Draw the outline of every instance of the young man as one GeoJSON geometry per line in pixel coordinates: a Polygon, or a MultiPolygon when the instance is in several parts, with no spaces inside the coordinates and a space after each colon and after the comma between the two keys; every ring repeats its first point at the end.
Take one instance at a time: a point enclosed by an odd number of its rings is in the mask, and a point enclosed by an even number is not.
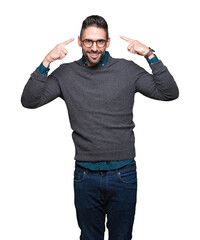
{"type": "Polygon", "coordinates": [[[62,98],[67,106],[71,127],[73,131],[72,136],[75,146],[75,163],[74,180],[75,204],[78,223],[81,230],[81,240],[104,240],[105,216],[107,215],[107,224],[110,240],[130,240],[132,236],[132,230],[135,212],[137,188],[137,178],[133,130],[134,126],[132,112],[134,101],[134,93],[139,92],[150,98],[166,101],[176,99],[179,93],[176,83],[168,70],[153,52],[155,52],[138,41],[121,36],[122,39],[128,42],[128,49],[131,53],[138,54],[146,58],[152,70],[152,75],[132,61],[112,58],[106,50],[110,44],[107,22],[101,17],[96,15],[86,18],[83,22],[78,43],[82,50],[83,55],[80,60],[61,65],[47,77],[49,65],[56,60],[64,58],[67,54],[66,46],[75,39],[68,40],[58,45],[49,52],[39,67],[33,72],[24,89],[21,100],[23,106],[29,108],[36,108],[48,103],[58,97],[62,98]]]}

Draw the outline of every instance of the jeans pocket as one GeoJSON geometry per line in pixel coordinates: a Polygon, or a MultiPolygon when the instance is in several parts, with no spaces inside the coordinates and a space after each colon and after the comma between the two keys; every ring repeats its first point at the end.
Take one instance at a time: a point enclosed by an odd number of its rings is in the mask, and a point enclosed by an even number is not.
{"type": "Polygon", "coordinates": [[[137,181],[137,174],[136,169],[131,169],[133,170],[125,171],[117,171],[117,174],[119,178],[122,183],[131,184],[136,183],[137,181]]]}
{"type": "Polygon", "coordinates": [[[83,181],[86,175],[86,171],[82,171],[82,170],[75,169],[74,172],[74,180],[75,182],[79,182],[83,181]]]}

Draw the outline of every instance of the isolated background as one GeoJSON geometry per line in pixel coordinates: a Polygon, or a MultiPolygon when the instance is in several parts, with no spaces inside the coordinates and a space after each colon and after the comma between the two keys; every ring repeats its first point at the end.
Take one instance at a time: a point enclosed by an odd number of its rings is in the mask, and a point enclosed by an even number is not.
{"type": "Polygon", "coordinates": [[[1,33],[0,44],[1,49],[0,102],[1,115],[0,120],[0,136],[1,140],[0,161],[0,240],[12,240],[16,239],[25,240],[51,240],[78,239],[80,234],[76,219],[73,194],[74,146],[71,136],[72,131],[69,123],[67,110],[63,101],[58,99],[40,108],[33,110],[26,109],[21,106],[20,99],[23,88],[31,74],[42,61],[47,53],[57,44],[73,37],[77,39],[66,47],[69,53],[64,60],[55,62],[51,66],[51,72],[62,63],[76,60],[81,57],[81,50],[78,46],[77,41],[82,21],[88,16],[94,14],[102,15],[108,21],[111,40],[109,51],[113,57],[126,58],[134,61],[150,72],[148,64],[144,58],[127,52],[127,43],[120,39],[118,35],[123,35],[140,41],[156,50],[156,54],[168,68],[174,77],[180,89],[180,99],[170,102],[162,102],[149,99],[139,94],[135,97],[134,114],[138,176],[138,201],[133,234],[135,240],[151,239],[156,240],[189,240],[199,240],[200,203],[199,185],[200,181],[199,170],[200,166],[199,139],[200,130],[199,125],[199,90],[200,86],[199,61],[200,51],[199,22],[200,22],[198,1],[193,0],[189,1],[170,0],[166,1],[153,0],[95,1],[37,1],[14,0],[1,3],[0,10],[1,33]]]}

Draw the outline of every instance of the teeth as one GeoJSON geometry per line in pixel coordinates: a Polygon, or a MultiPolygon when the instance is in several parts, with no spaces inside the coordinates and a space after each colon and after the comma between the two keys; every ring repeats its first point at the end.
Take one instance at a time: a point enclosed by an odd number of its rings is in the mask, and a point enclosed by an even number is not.
{"type": "Polygon", "coordinates": [[[97,58],[98,54],[90,54],[90,56],[95,58],[96,56],[97,58]]]}

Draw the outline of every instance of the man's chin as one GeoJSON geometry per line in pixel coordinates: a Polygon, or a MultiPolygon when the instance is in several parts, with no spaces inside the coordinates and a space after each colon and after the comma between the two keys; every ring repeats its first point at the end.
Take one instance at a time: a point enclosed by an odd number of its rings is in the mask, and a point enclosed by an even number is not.
{"type": "Polygon", "coordinates": [[[92,58],[88,56],[88,60],[90,63],[91,64],[95,64],[95,65],[99,63],[101,59],[101,56],[100,56],[96,58],[92,58]]]}
{"type": "Polygon", "coordinates": [[[98,60],[93,60],[89,59],[89,63],[93,65],[97,65],[100,61],[100,59],[98,60]]]}
{"type": "Polygon", "coordinates": [[[99,53],[97,56],[94,52],[93,54],[91,53],[86,53],[86,56],[85,56],[88,62],[93,65],[96,65],[100,62],[104,55],[104,53],[99,53]]]}

